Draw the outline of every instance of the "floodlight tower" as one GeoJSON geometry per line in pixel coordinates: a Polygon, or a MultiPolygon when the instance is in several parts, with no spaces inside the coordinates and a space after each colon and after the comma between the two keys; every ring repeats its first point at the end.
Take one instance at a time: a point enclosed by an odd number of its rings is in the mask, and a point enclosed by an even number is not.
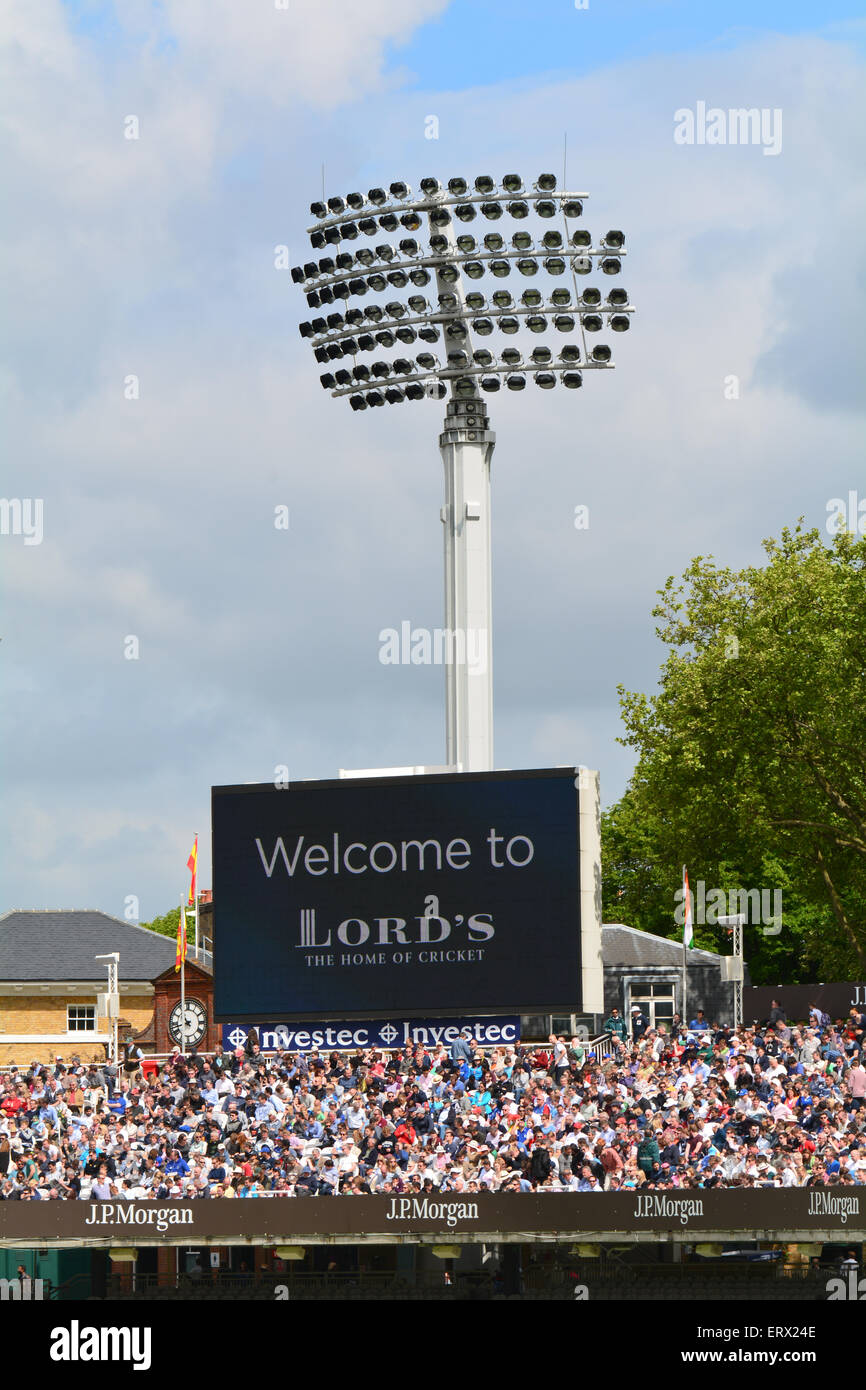
{"type": "Polygon", "coordinates": [[[299,325],[301,336],[310,339],[318,363],[352,362],[324,372],[319,381],[335,397],[347,397],[353,410],[450,395],[439,443],[445,470],[444,538],[445,584],[446,756],[448,765],[462,771],[485,771],[493,768],[490,470],[495,441],[482,393],[526,388],[526,365],[540,389],[581,387],[584,372],[614,367],[608,344],[587,345],[587,337],[607,326],[616,333],[628,330],[633,309],[625,289],[613,288],[604,299],[596,286],[579,289],[579,279],[598,269],[607,276],[620,273],[625,235],[610,230],[595,247],[590,232],[567,225],[582,215],[586,193],[556,192],[556,176],[542,173],[528,193],[519,174],[507,174],[498,185],[490,175],[476,177],[472,191],[464,178],[451,178],[444,189],[436,178],[421,179],[419,197],[403,182],[310,204],[315,223],[308,230],[313,251],[326,253],[291,270],[311,309],[333,309],[299,325]],[[529,349],[526,364],[521,349],[511,345],[494,354],[472,342],[493,333],[542,335],[550,328],[579,338],[556,350],[542,344],[529,349]],[[497,281],[509,277],[513,268],[522,276],[570,277],[571,287],[526,288],[516,301],[508,290],[496,288],[488,298],[464,285],[488,273],[497,281]],[[562,230],[515,231],[509,245],[498,231],[489,231],[479,239],[457,228],[480,217],[493,224],[507,212],[515,221],[561,219],[562,230]],[[368,366],[361,354],[417,343],[444,343],[443,360],[424,349],[414,357],[377,358],[368,366]],[[345,245],[380,233],[419,232],[425,216],[429,226],[429,252],[410,234],[399,241],[349,250],[345,245]],[[419,293],[349,308],[349,299],[425,288],[435,280],[435,304],[419,293]]]}

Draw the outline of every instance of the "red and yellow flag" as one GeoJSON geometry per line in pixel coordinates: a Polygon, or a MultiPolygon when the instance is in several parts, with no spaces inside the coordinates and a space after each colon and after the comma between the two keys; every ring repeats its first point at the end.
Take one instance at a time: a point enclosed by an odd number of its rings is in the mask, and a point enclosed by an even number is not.
{"type": "Polygon", "coordinates": [[[193,848],[187,862],[187,867],[191,874],[191,879],[188,897],[188,905],[194,905],[196,900],[197,872],[197,854],[198,838],[196,834],[193,848]]]}
{"type": "Polygon", "coordinates": [[[177,936],[175,970],[176,972],[180,970],[182,963],[185,963],[187,952],[186,909],[181,901],[177,936]]]}

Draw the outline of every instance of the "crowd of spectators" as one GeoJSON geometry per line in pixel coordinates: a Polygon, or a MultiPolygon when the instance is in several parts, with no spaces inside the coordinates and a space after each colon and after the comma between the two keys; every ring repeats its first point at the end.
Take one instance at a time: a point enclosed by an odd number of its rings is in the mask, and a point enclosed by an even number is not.
{"type": "Polygon", "coordinates": [[[396,1052],[262,1053],[254,1031],[242,1049],[205,1056],[192,1051],[152,1064],[130,1055],[118,1066],[58,1056],[54,1064],[4,1068],[0,1082],[0,1200],[122,1200],[334,1195],[623,1190],[704,1187],[776,1187],[866,1184],[866,1079],[863,1013],[832,1022],[815,1009],[807,1025],[789,1026],[778,1008],[772,1021],[737,1030],[696,1018],[651,1030],[639,1014],[628,1023],[615,1010],[606,1021],[607,1042],[590,1050],[582,1040],[551,1037],[547,1044],[479,1049],[465,1032],[449,1047],[408,1046],[396,1052]]]}

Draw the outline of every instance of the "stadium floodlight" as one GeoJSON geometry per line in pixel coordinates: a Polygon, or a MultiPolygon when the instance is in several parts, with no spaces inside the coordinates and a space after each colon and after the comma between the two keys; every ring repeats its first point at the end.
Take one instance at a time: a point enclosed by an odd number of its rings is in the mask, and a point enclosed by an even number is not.
{"type": "Polygon", "coordinates": [[[556,176],[544,172],[532,183],[511,172],[498,185],[493,176],[422,178],[416,195],[404,181],[311,203],[310,242],[320,258],[292,268],[291,274],[313,313],[298,326],[319,364],[319,384],[337,398],[346,397],[353,412],[424,400],[449,401],[440,442],[446,482],[444,521],[446,629],[471,634],[478,661],[446,663],[446,753],[448,766],[472,772],[492,769],[492,706],[490,469],[494,443],[485,397],[503,391],[517,395],[533,384],[547,393],[558,384],[572,391],[582,386],[586,372],[613,368],[611,347],[596,337],[605,327],[620,335],[629,329],[634,308],[621,286],[604,293],[582,277],[618,275],[625,255],[625,234],[614,228],[595,243],[589,230],[568,224],[583,215],[587,193],[558,190],[556,176]],[[373,240],[348,249],[360,237],[374,238],[379,233],[413,232],[394,245],[373,240]],[[507,214],[522,224],[519,231],[483,230],[507,214]],[[477,237],[462,229],[477,219],[477,237]],[[509,276],[515,292],[500,287],[509,276]]]}

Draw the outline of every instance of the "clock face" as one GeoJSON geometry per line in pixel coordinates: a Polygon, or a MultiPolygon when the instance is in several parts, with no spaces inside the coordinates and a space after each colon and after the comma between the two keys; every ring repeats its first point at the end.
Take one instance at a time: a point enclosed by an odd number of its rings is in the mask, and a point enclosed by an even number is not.
{"type": "Polygon", "coordinates": [[[180,1046],[197,1045],[204,1038],[207,1027],[207,1014],[206,1007],[196,999],[186,999],[183,1009],[179,1001],[171,1010],[168,1027],[172,1040],[180,1046]]]}

